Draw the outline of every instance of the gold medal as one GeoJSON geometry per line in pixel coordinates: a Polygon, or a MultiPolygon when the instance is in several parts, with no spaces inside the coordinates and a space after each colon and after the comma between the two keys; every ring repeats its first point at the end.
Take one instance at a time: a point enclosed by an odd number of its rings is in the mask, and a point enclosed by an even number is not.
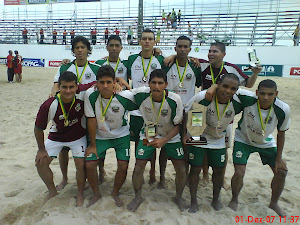
{"type": "Polygon", "coordinates": [[[218,121],[218,125],[217,125],[219,129],[221,126],[221,121],[218,121]]]}
{"type": "Polygon", "coordinates": [[[180,82],[179,85],[180,88],[183,88],[183,82],[180,82]]]}
{"type": "Polygon", "coordinates": [[[69,125],[69,121],[65,119],[64,122],[64,126],[68,126],[69,125]]]}
{"type": "Polygon", "coordinates": [[[147,77],[143,76],[145,77],[142,78],[143,82],[147,82],[147,77]]]}
{"type": "Polygon", "coordinates": [[[105,122],[105,116],[101,116],[100,118],[100,122],[105,122]]]}

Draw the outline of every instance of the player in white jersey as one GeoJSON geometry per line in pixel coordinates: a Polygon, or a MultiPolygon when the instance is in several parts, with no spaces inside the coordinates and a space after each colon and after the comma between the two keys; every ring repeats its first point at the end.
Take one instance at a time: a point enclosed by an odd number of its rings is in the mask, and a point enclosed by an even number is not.
{"type": "MultiPolygon", "coordinates": [[[[177,53],[175,61],[170,67],[166,67],[165,69],[167,73],[168,89],[178,94],[181,98],[183,105],[185,105],[195,94],[195,89],[201,85],[201,69],[195,67],[193,63],[188,61],[188,55],[191,50],[192,41],[186,36],[180,36],[177,40],[175,50],[177,53]]],[[[167,163],[167,158],[164,151],[161,151],[159,160],[160,166],[160,181],[158,185],[159,188],[165,188],[165,170],[167,163]]],[[[188,165],[187,167],[187,173],[188,171],[188,165]]]]}
{"type": "Polygon", "coordinates": [[[121,207],[123,203],[119,197],[119,191],[126,179],[128,165],[130,154],[130,147],[129,126],[127,122],[127,114],[128,110],[133,110],[137,109],[137,105],[134,102],[133,94],[129,90],[123,91],[117,94],[113,93],[114,84],[116,81],[115,76],[115,72],[112,67],[108,65],[104,65],[98,70],[97,77],[97,89],[92,88],[87,91],[85,95],[85,114],[88,119],[87,125],[90,139],[90,143],[86,151],[86,165],[87,177],[94,194],[89,203],[88,206],[93,205],[101,197],[98,183],[97,166],[99,158],[104,158],[107,149],[114,148],[116,152],[118,168],[116,172],[114,185],[112,195],[117,206],[121,207]]]}
{"type": "Polygon", "coordinates": [[[53,181],[53,174],[49,166],[52,161],[65,146],[71,149],[76,167],[76,175],[78,190],[76,204],[78,206],[82,206],[84,199],[83,193],[85,181],[84,154],[86,146],[86,120],[84,115],[83,92],[75,96],[76,92],[79,88],[77,84],[77,78],[75,74],[68,71],[64,71],[58,81],[60,93],[55,96],[50,98],[44,102],[41,106],[36,119],[34,132],[38,146],[38,150],[35,161],[38,172],[48,189],[49,193],[46,199],[46,201],[58,194],[53,181]],[[51,120],[52,124],[47,140],[44,143],[44,131],[51,120]]]}
{"type": "Polygon", "coordinates": [[[278,94],[276,82],[270,80],[262,80],[258,86],[256,93],[250,92],[244,93],[241,99],[243,102],[243,114],[241,119],[235,132],[233,155],[233,160],[235,171],[231,181],[232,193],[232,198],[229,207],[236,211],[238,204],[238,196],[243,186],[243,178],[245,174],[246,166],[249,155],[254,152],[259,152],[263,165],[268,164],[271,168],[274,174],[271,185],[272,193],[271,199],[269,207],[275,211],[281,217],[285,216],[285,212],[279,207],[278,202],[280,196],[284,188],[285,180],[287,173],[287,168],[286,163],[282,158],[282,154],[285,141],[285,131],[289,129],[290,117],[290,109],[288,105],[276,97],[278,94]],[[272,133],[277,128],[277,145],[272,133]]]}
{"type": "MultiPolygon", "coordinates": [[[[163,65],[164,56],[153,56],[153,48],[155,45],[155,36],[153,32],[149,29],[144,29],[141,35],[140,44],[143,50],[138,54],[131,55],[128,57],[127,68],[128,74],[128,78],[130,78],[132,82],[132,87],[135,88],[146,86],[148,86],[149,78],[151,72],[155,69],[161,69],[163,65]]],[[[135,150],[139,142],[139,137],[140,131],[144,123],[143,119],[140,112],[138,110],[130,112],[130,127],[131,141],[135,141],[135,150]]],[[[154,153],[154,157],[151,161],[150,178],[149,184],[153,184],[156,180],[155,175],[155,160],[156,158],[154,153]]]]}
{"type": "Polygon", "coordinates": [[[166,151],[167,154],[171,159],[176,172],[175,185],[176,183],[176,191],[175,202],[178,206],[180,210],[184,210],[186,205],[182,197],[182,193],[185,186],[186,178],[184,155],[179,133],[181,123],[183,114],[183,106],[179,95],[167,90],[166,91],[167,83],[166,73],[162,69],[158,69],[151,72],[149,83],[149,87],[141,87],[132,90],[137,104],[145,122],[141,131],[140,138],[136,153],[136,162],[132,178],[133,185],[135,192],[135,197],[127,207],[131,211],[136,211],[139,206],[143,201],[142,194],[142,186],[144,182],[143,175],[147,161],[152,158],[156,148],[161,148],[161,151],[166,151]]]}
{"type": "MultiPolygon", "coordinates": [[[[239,83],[238,77],[234,74],[225,74],[218,83],[218,87],[214,98],[210,100],[206,90],[200,92],[191,99],[187,105],[186,110],[187,112],[192,107],[193,101],[207,107],[206,118],[206,127],[202,135],[207,140],[207,145],[188,145],[188,159],[191,166],[189,177],[189,185],[191,197],[191,206],[189,212],[195,213],[198,209],[197,196],[197,191],[199,180],[199,175],[204,165],[204,160],[205,154],[207,155],[208,163],[213,169],[213,198],[211,204],[216,210],[221,210],[222,205],[219,199],[220,192],[223,182],[224,177],[223,168],[225,165],[226,148],[225,141],[226,128],[232,121],[235,115],[241,111],[241,107],[235,94],[238,89],[239,83]]],[[[183,140],[188,140],[189,138],[185,134],[183,140]]]]}

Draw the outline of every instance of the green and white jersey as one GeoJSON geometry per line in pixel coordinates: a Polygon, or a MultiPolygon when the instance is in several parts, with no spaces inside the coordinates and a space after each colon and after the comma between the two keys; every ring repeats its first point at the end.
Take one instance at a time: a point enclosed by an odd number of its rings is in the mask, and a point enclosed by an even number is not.
{"type": "Polygon", "coordinates": [[[110,99],[101,98],[101,95],[98,90],[96,90],[92,87],[86,91],[84,99],[84,110],[86,117],[92,118],[96,117],[97,121],[96,139],[102,140],[113,139],[123,137],[129,134],[129,128],[127,115],[129,110],[133,110],[137,109],[137,105],[134,102],[134,97],[131,91],[123,91],[113,96],[112,100],[105,114],[105,121],[101,121],[101,103],[102,101],[103,111],[105,111],[110,99]]]}
{"type": "Polygon", "coordinates": [[[54,83],[57,83],[59,79],[61,73],[65,71],[69,71],[75,73],[73,74],[77,75],[78,80],[80,80],[79,84],[86,84],[91,82],[96,81],[96,76],[97,72],[100,67],[99,65],[92,63],[88,62],[88,64],[85,70],[84,69],[84,65],[83,67],[79,67],[78,65],[78,75],[77,73],[75,63],[75,59],[74,61],[69,63],[70,64],[60,66],[56,74],[54,79],[54,83]],[[83,75],[82,76],[81,81],[80,78],[81,74],[83,75]],[[83,70],[85,72],[82,74],[83,70]]]}
{"type": "MultiPolygon", "coordinates": [[[[145,58],[144,61],[144,69],[143,68],[142,58],[140,54],[136,54],[128,56],[128,60],[125,65],[126,65],[128,73],[128,78],[129,76],[132,81],[132,88],[136,88],[141,87],[148,86],[148,85],[150,74],[154,69],[160,69],[163,67],[163,63],[164,57],[162,56],[157,56],[159,57],[153,56],[150,64],[151,65],[149,65],[150,60],[145,58]],[[150,66],[149,67],[145,81],[143,80],[144,74],[144,70],[146,71],[147,71],[148,65],[150,66]]],[[[140,112],[138,111],[133,111],[129,114],[137,116],[141,116],[140,112]]]]}
{"type": "Polygon", "coordinates": [[[289,129],[290,119],[290,107],[284,102],[277,98],[275,100],[272,108],[270,112],[269,118],[266,124],[266,121],[269,113],[269,109],[266,110],[262,109],[261,110],[262,119],[264,127],[266,125],[263,135],[263,132],[257,105],[258,98],[254,92],[244,90],[238,95],[241,101],[243,106],[243,112],[242,117],[238,123],[238,127],[235,132],[235,136],[234,140],[240,142],[260,148],[268,148],[276,146],[276,142],[273,136],[272,137],[272,132],[277,128],[278,131],[285,131],[289,129]]]}
{"type": "Polygon", "coordinates": [[[206,148],[217,149],[225,148],[225,139],[226,129],[229,124],[233,121],[235,115],[241,112],[242,108],[240,101],[236,94],[232,97],[234,98],[229,103],[223,104],[218,103],[219,113],[220,122],[218,122],[218,116],[216,104],[216,100],[211,101],[205,100],[205,96],[207,89],[196,94],[187,104],[185,108],[186,112],[190,110],[192,106],[193,102],[195,102],[207,107],[206,116],[206,127],[202,135],[207,139],[207,145],[201,145],[202,148],[206,148]]]}
{"type": "MultiPolygon", "coordinates": [[[[165,100],[164,101],[161,109],[161,113],[157,122],[156,138],[160,138],[165,137],[168,133],[174,126],[179,124],[182,122],[183,114],[183,107],[180,96],[170,91],[166,90],[165,100]]],[[[159,110],[161,106],[162,102],[153,102],[153,105],[150,96],[150,87],[139,87],[141,88],[132,89],[132,93],[134,94],[135,101],[141,113],[144,120],[144,126],[141,131],[140,136],[141,141],[145,138],[145,134],[144,129],[147,122],[156,122],[158,115],[159,110]],[[154,110],[153,108],[154,104],[154,110]]],[[[180,135],[179,133],[173,137],[168,143],[180,142],[180,135]]]]}
{"type": "Polygon", "coordinates": [[[122,63],[125,61],[121,60],[120,59],[117,69],[116,68],[117,62],[110,62],[108,63],[107,59],[105,60],[99,60],[94,63],[97,64],[101,66],[106,65],[110,65],[115,71],[115,76],[118,77],[122,78],[126,81],[128,82],[127,73],[127,69],[125,65],[122,63]]]}
{"type": "Polygon", "coordinates": [[[185,66],[183,67],[179,66],[179,67],[180,76],[179,75],[176,63],[172,63],[171,67],[166,68],[167,77],[168,85],[167,89],[168,89],[174,92],[180,96],[183,104],[185,105],[195,94],[195,89],[196,85],[197,87],[201,86],[201,68],[195,68],[191,62],[190,61],[187,65],[186,70],[185,70],[185,66]],[[183,84],[182,82],[182,87],[180,87],[180,77],[181,76],[184,75],[183,84]]]}

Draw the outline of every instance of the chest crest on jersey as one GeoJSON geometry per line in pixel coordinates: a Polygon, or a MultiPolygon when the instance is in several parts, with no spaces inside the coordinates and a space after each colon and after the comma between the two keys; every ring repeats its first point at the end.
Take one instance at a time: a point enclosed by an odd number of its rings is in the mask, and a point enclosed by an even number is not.
{"type": "Polygon", "coordinates": [[[167,117],[168,111],[167,109],[166,109],[164,109],[161,111],[161,115],[165,117],[166,115],[167,117]]]}
{"type": "Polygon", "coordinates": [[[64,120],[64,115],[60,115],[59,118],[59,120],[64,120]]]}
{"type": "Polygon", "coordinates": [[[91,77],[91,73],[86,73],[85,75],[86,79],[90,79],[91,77]]]}
{"type": "Polygon", "coordinates": [[[153,63],[152,65],[151,63],[151,68],[154,69],[158,68],[157,67],[157,64],[153,63]]]}
{"type": "MultiPolygon", "coordinates": [[[[273,119],[270,115],[268,122],[268,124],[272,124],[271,123],[273,119]]],[[[266,119],[267,119],[266,117],[264,123],[266,123],[266,119]]]]}
{"type": "Polygon", "coordinates": [[[192,74],[188,73],[187,75],[186,73],[186,78],[187,80],[191,80],[192,76],[192,74]]]}
{"type": "Polygon", "coordinates": [[[233,111],[232,110],[228,110],[225,114],[225,117],[228,118],[232,116],[233,111]]]}
{"type": "Polygon", "coordinates": [[[114,113],[118,113],[120,109],[119,108],[118,106],[112,106],[112,110],[114,113]]]}
{"type": "Polygon", "coordinates": [[[76,112],[80,111],[81,109],[80,103],[77,103],[77,105],[75,107],[76,112]]]}
{"type": "Polygon", "coordinates": [[[118,74],[122,74],[123,73],[123,69],[124,68],[120,67],[118,69],[118,74]]]}

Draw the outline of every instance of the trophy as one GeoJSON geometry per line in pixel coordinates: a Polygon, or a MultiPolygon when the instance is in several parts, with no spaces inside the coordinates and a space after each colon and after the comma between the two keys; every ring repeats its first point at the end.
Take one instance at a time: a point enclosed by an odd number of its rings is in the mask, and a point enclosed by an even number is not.
{"type": "Polygon", "coordinates": [[[249,48],[247,49],[248,55],[249,60],[250,68],[253,67],[257,67],[260,63],[258,59],[256,54],[256,50],[254,49],[249,48]]]}
{"type": "Polygon", "coordinates": [[[192,110],[188,111],[187,116],[187,129],[188,133],[192,136],[190,140],[186,142],[186,145],[206,145],[207,143],[206,138],[205,138],[200,135],[204,132],[206,125],[206,107],[201,105],[197,103],[193,103],[192,110]]]}
{"type": "Polygon", "coordinates": [[[145,129],[145,133],[146,139],[143,139],[143,145],[146,145],[153,140],[154,140],[154,139],[156,135],[157,123],[156,123],[149,121],[146,124],[145,129]]]}

